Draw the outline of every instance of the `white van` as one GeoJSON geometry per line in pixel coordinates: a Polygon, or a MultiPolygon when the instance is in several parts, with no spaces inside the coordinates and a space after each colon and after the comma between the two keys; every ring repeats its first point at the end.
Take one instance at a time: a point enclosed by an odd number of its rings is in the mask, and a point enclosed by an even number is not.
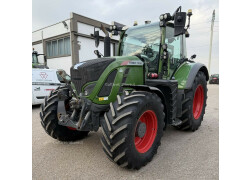
{"type": "Polygon", "coordinates": [[[42,104],[45,97],[49,95],[51,91],[55,89],[59,86],[61,86],[65,85],[64,81],[58,73],[59,71],[63,71],[64,70],[48,69],[32,69],[32,105],[42,104]]]}

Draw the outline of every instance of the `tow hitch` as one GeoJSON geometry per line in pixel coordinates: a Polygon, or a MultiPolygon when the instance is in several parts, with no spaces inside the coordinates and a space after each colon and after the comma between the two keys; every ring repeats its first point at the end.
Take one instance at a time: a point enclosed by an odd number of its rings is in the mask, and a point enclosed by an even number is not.
{"type": "Polygon", "coordinates": [[[61,89],[58,93],[58,99],[57,113],[59,121],[58,122],[59,125],[65,126],[69,127],[74,128],[80,131],[84,130],[86,123],[89,121],[91,113],[90,109],[91,105],[91,101],[90,101],[82,96],[83,95],[80,95],[80,99],[74,98],[73,98],[70,100],[68,109],[66,109],[67,105],[66,106],[65,101],[69,98],[68,93],[68,91],[61,89]],[[66,112],[71,111],[72,113],[68,113],[66,112]]]}

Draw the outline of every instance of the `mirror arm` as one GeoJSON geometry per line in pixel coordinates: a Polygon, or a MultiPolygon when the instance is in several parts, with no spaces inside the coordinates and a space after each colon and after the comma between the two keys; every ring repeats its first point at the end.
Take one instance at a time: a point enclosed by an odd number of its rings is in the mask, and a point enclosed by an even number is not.
{"type": "Polygon", "coordinates": [[[172,17],[172,19],[173,21],[177,12],[181,12],[181,8],[183,7],[179,6],[173,14],[172,17]]]}
{"type": "Polygon", "coordinates": [[[98,51],[100,50],[94,50],[94,54],[96,54],[98,58],[100,58],[104,56],[98,51]]]}
{"type": "Polygon", "coordinates": [[[190,28],[190,17],[192,16],[188,16],[188,24],[186,28],[186,30],[190,28]]]}
{"type": "Polygon", "coordinates": [[[189,9],[187,14],[188,18],[188,24],[186,28],[186,30],[190,28],[190,21],[191,17],[193,14],[192,15],[192,11],[193,10],[189,9]]]}

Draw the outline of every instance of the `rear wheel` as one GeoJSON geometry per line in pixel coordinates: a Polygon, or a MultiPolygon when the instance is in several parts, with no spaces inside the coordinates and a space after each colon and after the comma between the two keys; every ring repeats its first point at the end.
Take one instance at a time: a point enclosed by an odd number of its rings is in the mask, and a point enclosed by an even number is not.
{"type": "Polygon", "coordinates": [[[177,126],[178,129],[185,130],[190,130],[194,131],[198,129],[200,126],[204,116],[205,112],[206,103],[207,97],[207,83],[205,74],[203,72],[199,71],[196,76],[193,84],[191,89],[185,91],[185,97],[182,102],[182,117],[179,119],[182,121],[181,125],[177,126]]]}
{"type": "Polygon", "coordinates": [[[67,91],[68,91],[68,89],[63,87],[60,87],[50,93],[50,96],[46,97],[43,104],[41,106],[40,119],[41,117],[41,124],[47,134],[56,139],[60,141],[74,141],[79,140],[87,136],[89,132],[87,131],[78,131],[72,128],[59,125],[58,123],[58,119],[59,115],[57,113],[57,107],[58,99],[57,94],[59,89],[63,89],[67,91]]]}
{"type": "Polygon", "coordinates": [[[163,105],[160,98],[155,94],[149,92],[141,91],[134,91],[129,95],[117,96],[117,101],[110,104],[110,109],[104,116],[101,120],[102,133],[101,142],[103,146],[104,151],[110,160],[114,162],[123,167],[138,169],[146,164],[151,161],[153,157],[157,152],[158,146],[160,145],[160,141],[163,134],[164,120],[165,115],[163,111],[163,105]]]}

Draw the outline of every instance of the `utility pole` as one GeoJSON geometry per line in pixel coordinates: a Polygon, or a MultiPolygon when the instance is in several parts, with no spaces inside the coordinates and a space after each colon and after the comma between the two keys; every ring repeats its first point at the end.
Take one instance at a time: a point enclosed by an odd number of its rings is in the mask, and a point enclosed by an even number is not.
{"type": "Polygon", "coordinates": [[[211,59],[212,48],[213,34],[214,23],[215,17],[215,10],[213,10],[212,18],[211,23],[211,27],[210,42],[210,46],[209,55],[208,70],[208,71],[210,75],[210,71],[211,59]]]}

